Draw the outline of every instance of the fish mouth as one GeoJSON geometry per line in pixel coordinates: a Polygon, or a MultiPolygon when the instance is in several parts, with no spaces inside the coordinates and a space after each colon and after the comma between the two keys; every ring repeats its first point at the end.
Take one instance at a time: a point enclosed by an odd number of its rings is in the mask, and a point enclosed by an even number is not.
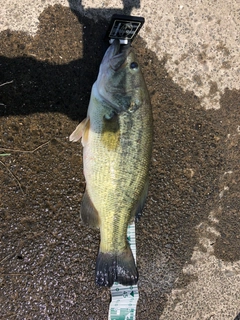
{"type": "Polygon", "coordinates": [[[101,63],[97,80],[96,82],[96,86],[98,90],[98,93],[102,100],[106,102],[114,110],[118,113],[122,110],[122,106],[116,105],[117,101],[117,96],[122,96],[126,95],[125,74],[123,71],[127,63],[127,58],[131,51],[131,47],[130,44],[124,45],[120,44],[119,40],[114,40],[114,42],[110,45],[105,54],[101,63]],[[122,81],[121,85],[118,84],[122,81]]]}
{"type": "Polygon", "coordinates": [[[116,38],[106,52],[102,62],[104,63],[108,63],[113,70],[116,71],[123,65],[127,58],[131,50],[131,48],[130,43],[122,45],[121,45],[119,40],[117,39],[116,38]]]}

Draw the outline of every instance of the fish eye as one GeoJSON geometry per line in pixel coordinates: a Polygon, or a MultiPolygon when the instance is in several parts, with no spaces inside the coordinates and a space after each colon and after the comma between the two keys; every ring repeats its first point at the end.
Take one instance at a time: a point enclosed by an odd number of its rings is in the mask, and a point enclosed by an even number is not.
{"type": "Polygon", "coordinates": [[[138,63],[136,62],[131,62],[130,67],[132,69],[137,69],[138,67],[138,63]]]}

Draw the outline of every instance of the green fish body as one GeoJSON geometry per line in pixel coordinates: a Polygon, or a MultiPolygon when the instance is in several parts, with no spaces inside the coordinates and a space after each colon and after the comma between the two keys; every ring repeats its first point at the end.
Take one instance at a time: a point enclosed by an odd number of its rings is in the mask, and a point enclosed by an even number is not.
{"type": "Polygon", "coordinates": [[[84,174],[86,181],[86,190],[82,200],[81,209],[81,215],[82,221],[90,226],[99,228],[101,239],[96,268],[96,284],[104,286],[111,286],[116,281],[124,285],[132,285],[137,283],[138,275],[133,256],[127,240],[127,227],[134,219],[137,213],[141,212],[146,197],[148,186],[148,175],[152,146],[152,116],[150,100],[144,79],[132,48],[126,45],[122,47],[116,39],[106,52],[100,67],[98,78],[93,86],[86,120],[82,121],[70,137],[70,141],[77,141],[80,137],[84,148],[83,153],[84,174]]]}

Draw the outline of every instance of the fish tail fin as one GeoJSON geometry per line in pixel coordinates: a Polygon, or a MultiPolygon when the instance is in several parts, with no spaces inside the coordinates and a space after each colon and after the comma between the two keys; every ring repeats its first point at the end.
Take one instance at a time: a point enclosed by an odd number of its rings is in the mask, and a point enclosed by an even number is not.
{"type": "Polygon", "coordinates": [[[97,258],[96,269],[96,283],[101,286],[106,286],[111,287],[115,281],[123,285],[133,285],[137,283],[138,279],[138,274],[133,255],[128,243],[127,242],[126,250],[119,252],[110,252],[104,253],[100,251],[97,258]]]}

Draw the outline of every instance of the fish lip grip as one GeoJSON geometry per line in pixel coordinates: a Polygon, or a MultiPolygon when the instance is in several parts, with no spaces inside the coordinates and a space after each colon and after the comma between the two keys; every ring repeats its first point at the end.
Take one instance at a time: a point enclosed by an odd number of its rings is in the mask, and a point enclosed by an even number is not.
{"type": "Polygon", "coordinates": [[[122,15],[118,14],[114,14],[111,19],[110,24],[108,30],[106,34],[106,38],[109,42],[110,44],[116,39],[120,40],[120,44],[126,44],[131,43],[138,33],[146,20],[143,17],[135,16],[122,15]]]}

